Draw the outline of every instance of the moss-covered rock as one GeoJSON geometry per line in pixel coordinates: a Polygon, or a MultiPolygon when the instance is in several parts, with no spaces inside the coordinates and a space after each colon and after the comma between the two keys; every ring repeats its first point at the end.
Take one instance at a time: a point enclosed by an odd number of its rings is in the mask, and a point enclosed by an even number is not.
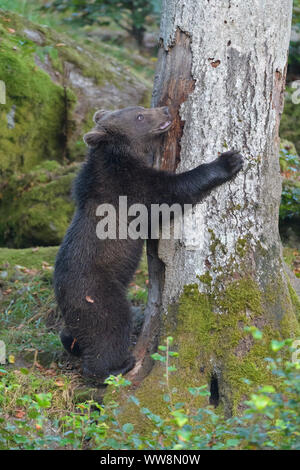
{"type": "Polygon", "coordinates": [[[9,247],[21,247],[58,245],[61,240],[72,217],[74,210],[71,194],[72,183],[79,164],[70,165],[66,167],[60,166],[56,161],[47,161],[43,163],[46,168],[40,166],[25,175],[12,175],[1,184],[1,193],[0,207],[1,211],[0,226],[0,245],[5,245],[9,247]]]}
{"type": "Polygon", "coordinates": [[[0,174],[2,178],[0,189],[0,245],[5,243],[9,246],[25,247],[37,244],[44,245],[59,244],[70,220],[73,210],[69,195],[72,180],[74,176],[74,168],[54,172],[49,179],[46,173],[48,162],[68,165],[73,161],[79,161],[83,159],[87,149],[81,137],[92,125],[92,116],[97,108],[115,108],[138,104],[149,105],[150,99],[151,82],[137,70],[130,69],[127,62],[121,63],[116,56],[112,58],[109,51],[105,52],[96,49],[95,44],[87,44],[83,47],[69,37],[48,27],[34,24],[18,15],[0,9],[0,81],[4,82],[6,87],[6,103],[0,105],[0,174]],[[45,170],[40,171],[38,165],[45,170]]]}
{"type": "Polygon", "coordinates": [[[31,50],[33,45],[27,44],[21,45],[25,38],[17,33],[10,33],[8,29],[13,30],[11,23],[2,24],[0,20],[0,79],[6,84],[6,105],[0,105],[0,170],[18,170],[27,171],[45,158],[62,160],[63,156],[62,148],[65,140],[64,131],[65,126],[64,121],[66,112],[65,107],[65,98],[64,89],[52,81],[48,74],[38,68],[35,64],[31,50]]]}
{"type": "Polygon", "coordinates": [[[44,159],[55,159],[61,162],[65,159],[81,159],[86,151],[82,140],[82,135],[92,124],[92,115],[96,109],[120,107],[136,104],[149,103],[151,83],[113,58],[87,45],[83,48],[70,38],[47,27],[34,24],[15,14],[0,9],[0,78],[6,85],[6,104],[0,107],[0,170],[27,171],[44,159]]]}

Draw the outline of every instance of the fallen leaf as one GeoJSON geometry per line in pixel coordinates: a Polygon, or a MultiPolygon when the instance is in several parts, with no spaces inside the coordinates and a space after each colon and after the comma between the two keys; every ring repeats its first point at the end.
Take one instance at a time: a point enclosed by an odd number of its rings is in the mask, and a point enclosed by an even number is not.
{"type": "Polygon", "coordinates": [[[15,356],[13,355],[9,355],[8,357],[8,361],[10,364],[14,364],[15,362],[15,356]]]}
{"type": "Polygon", "coordinates": [[[23,419],[24,418],[26,414],[25,411],[24,411],[21,409],[17,409],[15,415],[15,417],[19,419],[23,419]]]}
{"type": "Polygon", "coordinates": [[[61,380],[56,380],[55,383],[55,385],[59,387],[63,387],[64,386],[64,382],[61,380]]]}
{"type": "Polygon", "coordinates": [[[53,266],[52,266],[48,263],[44,261],[42,263],[42,269],[44,270],[48,270],[52,271],[54,269],[53,266]]]}

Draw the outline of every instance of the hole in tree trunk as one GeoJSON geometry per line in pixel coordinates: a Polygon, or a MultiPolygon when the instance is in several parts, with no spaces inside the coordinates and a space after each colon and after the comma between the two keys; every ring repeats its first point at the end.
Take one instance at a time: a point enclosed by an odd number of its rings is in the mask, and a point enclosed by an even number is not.
{"type": "Polygon", "coordinates": [[[211,377],[210,388],[210,396],[209,403],[215,407],[217,407],[219,403],[219,388],[218,379],[216,375],[215,374],[211,377]]]}

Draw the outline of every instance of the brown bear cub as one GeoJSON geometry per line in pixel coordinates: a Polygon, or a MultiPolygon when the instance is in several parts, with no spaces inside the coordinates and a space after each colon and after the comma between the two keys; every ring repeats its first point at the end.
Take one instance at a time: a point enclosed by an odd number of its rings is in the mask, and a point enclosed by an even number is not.
{"type": "Polygon", "coordinates": [[[147,109],[140,107],[130,107],[115,111],[98,111],[93,118],[97,126],[83,137],[89,148],[87,157],[75,182],[74,193],[77,206],[76,212],[58,253],[55,266],[54,280],[56,297],[65,321],[65,328],[61,334],[62,343],[69,352],[82,357],[83,375],[104,379],[111,374],[125,373],[134,367],[135,359],[129,352],[131,328],[131,311],[127,296],[127,288],[137,268],[142,253],[143,239],[119,238],[117,229],[117,239],[99,239],[95,230],[100,217],[96,215],[97,206],[110,203],[118,212],[120,196],[127,196],[127,207],[137,203],[145,205],[150,212],[150,204],[194,204],[200,201],[210,190],[234,177],[242,167],[242,156],[236,151],[227,152],[213,161],[181,174],[174,174],[152,168],[154,155],[161,142],[161,136],[170,129],[172,122],[167,107],[147,109]]]}

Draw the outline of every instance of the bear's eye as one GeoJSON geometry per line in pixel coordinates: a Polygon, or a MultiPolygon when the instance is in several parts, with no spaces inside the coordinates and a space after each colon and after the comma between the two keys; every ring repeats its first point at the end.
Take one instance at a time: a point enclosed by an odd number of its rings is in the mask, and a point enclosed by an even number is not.
{"type": "Polygon", "coordinates": [[[142,121],[144,120],[144,116],[141,114],[140,113],[137,117],[137,120],[142,121]]]}

